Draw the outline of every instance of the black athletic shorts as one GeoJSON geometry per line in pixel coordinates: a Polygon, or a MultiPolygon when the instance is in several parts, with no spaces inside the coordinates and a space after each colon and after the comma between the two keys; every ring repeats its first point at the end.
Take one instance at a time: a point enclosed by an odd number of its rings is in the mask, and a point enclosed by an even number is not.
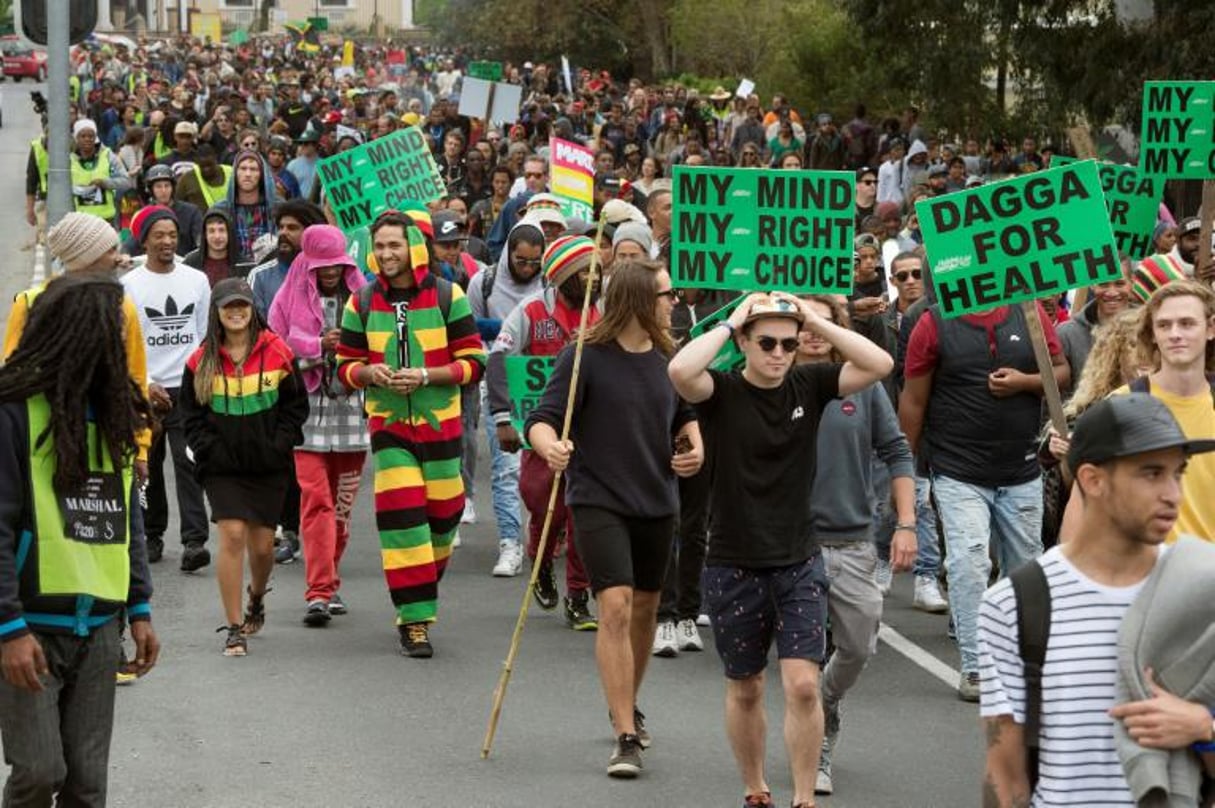
{"type": "Polygon", "coordinates": [[[607,509],[591,506],[572,506],[575,546],[587,573],[593,595],[613,586],[627,586],[640,591],[657,592],[662,590],[674,538],[675,516],[652,518],[628,517],[607,509]]]}

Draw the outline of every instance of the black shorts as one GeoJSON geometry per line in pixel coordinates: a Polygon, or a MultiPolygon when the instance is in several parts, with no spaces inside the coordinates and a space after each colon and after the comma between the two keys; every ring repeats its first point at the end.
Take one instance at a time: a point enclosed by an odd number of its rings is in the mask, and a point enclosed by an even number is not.
{"type": "Polygon", "coordinates": [[[640,591],[657,592],[662,590],[674,539],[675,517],[645,518],[625,516],[607,509],[591,506],[572,506],[575,546],[587,573],[593,595],[613,586],[626,586],[640,591]]]}
{"type": "Polygon", "coordinates": [[[825,657],[828,582],[821,553],[817,552],[804,562],[790,566],[762,569],[707,565],[702,576],[702,589],[713,628],[716,648],[724,666],[727,679],[746,679],[761,673],[766,666],[769,647],[775,638],[779,659],[807,659],[821,664],[825,657]]]}

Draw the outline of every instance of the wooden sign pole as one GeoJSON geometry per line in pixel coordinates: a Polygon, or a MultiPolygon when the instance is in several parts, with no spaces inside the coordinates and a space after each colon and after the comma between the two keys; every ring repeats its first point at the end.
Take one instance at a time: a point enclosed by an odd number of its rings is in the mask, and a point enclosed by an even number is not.
{"type": "Polygon", "coordinates": [[[1071,433],[1064,415],[1061,394],[1053,371],[1053,367],[1040,318],[1036,301],[1031,300],[1020,303],[1026,321],[1052,424],[1056,432],[1063,437],[1071,433]]]}
{"type": "Polygon", "coordinates": [[[1215,270],[1212,266],[1211,247],[1211,241],[1213,226],[1215,219],[1215,180],[1204,180],[1202,188],[1202,199],[1200,213],[1201,224],[1199,238],[1199,246],[1195,262],[1195,277],[1209,284],[1215,275],[1215,270]]]}

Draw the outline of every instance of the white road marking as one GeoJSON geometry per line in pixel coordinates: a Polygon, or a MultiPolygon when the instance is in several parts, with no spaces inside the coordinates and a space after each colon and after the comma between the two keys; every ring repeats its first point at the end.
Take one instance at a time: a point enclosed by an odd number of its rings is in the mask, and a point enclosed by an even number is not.
{"type": "Polygon", "coordinates": [[[915,664],[942,681],[952,688],[957,686],[960,679],[960,672],[951,667],[883,622],[880,627],[878,638],[915,664]]]}

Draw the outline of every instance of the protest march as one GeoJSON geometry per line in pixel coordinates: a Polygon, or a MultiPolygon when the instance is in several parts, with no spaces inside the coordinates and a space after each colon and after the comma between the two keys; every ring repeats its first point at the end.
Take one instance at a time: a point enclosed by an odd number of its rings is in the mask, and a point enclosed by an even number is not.
{"type": "MultiPolygon", "coordinates": [[[[1096,149],[1084,128],[1019,130],[1003,121],[952,128],[933,107],[880,110],[792,96],[724,68],[722,82],[613,72],[540,47],[525,60],[503,48],[330,33],[315,18],[257,33],[84,38],[48,76],[38,135],[7,161],[26,189],[19,238],[47,269],[6,303],[0,393],[0,734],[7,766],[4,807],[102,806],[127,773],[110,755],[111,737],[170,658],[209,659],[236,683],[280,653],[287,628],[307,632],[314,655],[357,660],[367,645],[326,646],[359,618],[373,619],[402,676],[440,702],[456,689],[433,669],[465,653],[474,630],[453,573],[475,536],[492,536],[476,586],[520,603],[513,632],[495,632],[497,687],[487,691],[482,759],[497,755],[529,650],[528,616],[551,614],[603,701],[572,700],[554,676],[550,698],[568,712],[595,713],[604,741],[585,779],[638,780],[612,799],[644,803],[681,726],[650,705],[667,659],[712,657],[717,687],[696,695],[723,753],[693,766],[730,774],[720,805],[844,806],[884,770],[835,765],[868,723],[876,656],[901,641],[888,616],[900,590],[949,650],[933,682],[968,719],[983,756],[968,805],[1215,806],[1215,354],[1215,81],[1145,76],[1132,153],[1096,149]],[[208,577],[210,635],[169,640],[156,604],[178,581],[208,577]],[[351,597],[351,554],[374,555],[377,602],[351,597]]],[[[559,747],[582,741],[558,720],[543,731],[559,747]]],[[[340,687],[388,704],[369,684],[343,680],[340,687]]],[[[906,805],[954,804],[914,792],[906,805]]]]}

